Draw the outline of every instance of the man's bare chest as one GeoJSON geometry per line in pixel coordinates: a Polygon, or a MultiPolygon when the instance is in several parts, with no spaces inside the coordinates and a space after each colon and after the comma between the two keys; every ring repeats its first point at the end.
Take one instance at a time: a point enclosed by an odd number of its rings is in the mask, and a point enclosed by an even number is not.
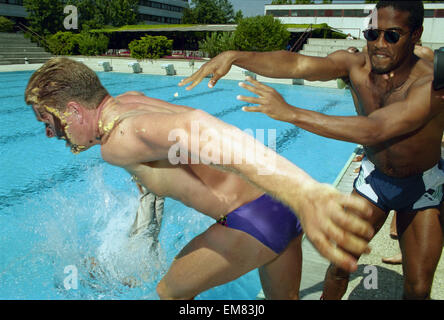
{"type": "Polygon", "coordinates": [[[376,82],[366,78],[352,81],[351,91],[355,104],[357,113],[360,115],[367,116],[378,109],[383,108],[391,104],[405,100],[407,96],[410,83],[409,79],[400,84],[398,83],[392,83],[388,81],[380,81],[376,82]]]}

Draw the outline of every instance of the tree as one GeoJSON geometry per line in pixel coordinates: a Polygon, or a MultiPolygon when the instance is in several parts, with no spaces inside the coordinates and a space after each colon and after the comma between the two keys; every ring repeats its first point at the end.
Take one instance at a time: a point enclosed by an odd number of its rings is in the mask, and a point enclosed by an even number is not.
{"type": "Polygon", "coordinates": [[[191,8],[185,9],[183,15],[182,22],[186,24],[221,24],[234,23],[235,19],[234,10],[232,4],[227,0],[191,0],[191,8]]]}
{"type": "Polygon", "coordinates": [[[137,23],[138,9],[139,0],[110,0],[102,2],[102,8],[101,8],[104,13],[105,19],[105,25],[111,25],[116,27],[120,27],[126,25],[131,25],[137,23]]]}
{"type": "Polygon", "coordinates": [[[238,10],[235,15],[234,22],[237,24],[241,23],[240,22],[244,17],[243,18],[243,14],[242,10],[238,10]]]}
{"type": "Polygon", "coordinates": [[[0,32],[12,32],[14,28],[14,22],[2,16],[0,16],[0,32]]]}
{"type": "Polygon", "coordinates": [[[230,1],[228,0],[216,0],[216,4],[218,8],[219,7],[223,14],[223,15],[227,22],[225,23],[233,23],[235,19],[235,15],[233,7],[230,1]]]}
{"type": "Polygon", "coordinates": [[[78,19],[79,31],[83,30],[98,29],[103,27],[106,23],[106,19],[104,13],[103,7],[103,3],[98,0],[97,5],[95,0],[70,0],[66,3],[77,7],[79,16],[78,19]]]}
{"type": "Polygon", "coordinates": [[[273,5],[286,4],[292,4],[292,0],[273,0],[271,4],[273,5]]]}
{"type": "Polygon", "coordinates": [[[24,0],[23,4],[25,8],[28,13],[27,19],[29,24],[29,28],[35,33],[42,37],[45,37],[51,34],[55,34],[59,31],[65,31],[63,25],[64,16],[63,12],[64,8],[62,1],[48,0],[24,0]]]}
{"type": "Polygon", "coordinates": [[[135,58],[139,60],[152,59],[158,59],[163,56],[171,54],[173,41],[168,39],[164,36],[155,36],[145,35],[138,40],[134,40],[129,44],[129,48],[131,53],[131,57],[135,58]]]}
{"type": "Polygon", "coordinates": [[[78,8],[79,18],[79,25],[83,30],[96,29],[101,28],[106,25],[118,27],[137,23],[138,7],[138,0],[109,0],[105,1],[87,0],[68,0],[66,4],[72,4],[78,8]]]}
{"type": "Polygon", "coordinates": [[[199,49],[208,55],[208,57],[212,58],[225,51],[231,50],[235,50],[237,49],[234,43],[234,33],[230,32],[213,32],[205,37],[207,38],[199,42],[199,49]]]}
{"type": "Polygon", "coordinates": [[[264,16],[259,16],[246,18],[242,19],[238,25],[234,35],[234,42],[237,49],[244,51],[257,51],[261,52],[285,49],[290,37],[290,34],[285,26],[280,21],[275,19],[269,15],[264,16]]]}
{"type": "Polygon", "coordinates": [[[295,0],[295,4],[314,4],[314,1],[310,0],[295,0]]]}

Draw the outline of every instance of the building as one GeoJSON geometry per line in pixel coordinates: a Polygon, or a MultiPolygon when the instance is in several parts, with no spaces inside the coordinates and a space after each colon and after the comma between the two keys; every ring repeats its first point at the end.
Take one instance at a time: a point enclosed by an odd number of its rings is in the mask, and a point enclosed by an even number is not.
{"type": "Polygon", "coordinates": [[[146,24],[180,24],[182,19],[184,9],[189,7],[188,0],[157,0],[153,1],[143,0],[139,0],[139,12],[141,20],[146,24]]]}
{"type": "MultiPolygon", "coordinates": [[[[340,30],[346,34],[350,34],[354,37],[359,39],[363,38],[362,31],[366,29],[369,21],[368,17],[376,4],[345,3],[347,4],[326,4],[292,5],[265,5],[265,13],[273,16],[279,19],[283,24],[319,24],[326,23],[331,27],[340,30]]],[[[424,3],[425,10],[424,29],[422,41],[429,43],[444,43],[444,3],[424,3]]]]}
{"type": "MultiPolygon", "coordinates": [[[[184,9],[189,7],[188,0],[156,0],[152,1],[144,0],[139,0],[139,17],[142,23],[149,24],[180,24],[182,18],[184,9]]],[[[26,18],[27,12],[23,6],[23,0],[0,0],[0,16],[3,16],[20,20],[26,18]]],[[[107,1],[105,0],[97,0],[100,1],[107,1]]]]}

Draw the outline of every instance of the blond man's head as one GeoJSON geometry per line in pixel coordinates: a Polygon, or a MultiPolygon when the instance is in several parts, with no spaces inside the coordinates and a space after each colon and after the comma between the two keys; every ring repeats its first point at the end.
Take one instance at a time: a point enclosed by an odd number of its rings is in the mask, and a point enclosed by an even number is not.
{"type": "Polygon", "coordinates": [[[100,103],[108,94],[107,90],[103,86],[100,81],[95,72],[82,63],[68,58],[52,58],[47,62],[32,75],[28,83],[25,93],[25,100],[28,105],[32,105],[37,108],[51,108],[59,111],[63,111],[69,101],[75,101],[82,104],[85,107],[91,109],[97,108],[100,103]]]}

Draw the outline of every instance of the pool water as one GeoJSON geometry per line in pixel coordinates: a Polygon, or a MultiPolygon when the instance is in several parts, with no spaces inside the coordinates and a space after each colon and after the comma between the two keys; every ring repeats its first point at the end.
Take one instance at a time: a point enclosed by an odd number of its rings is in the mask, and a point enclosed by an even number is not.
{"type": "MultiPolygon", "coordinates": [[[[32,72],[9,72],[0,74],[0,173],[0,299],[158,299],[155,289],[157,283],[165,273],[174,257],[184,245],[215,221],[171,199],[166,199],[163,225],[159,236],[160,246],[156,253],[150,252],[146,239],[136,237],[129,240],[127,235],[135,216],[138,205],[138,192],[129,175],[122,169],[110,166],[101,160],[98,146],[76,156],[72,155],[62,140],[46,139],[44,126],[36,121],[31,108],[25,105],[23,95],[32,72]]],[[[174,103],[203,109],[224,121],[243,129],[276,129],[276,150],[306,171],[318,181],[332,183],[356,145],[320,137],[286,123],[279,122],[257,113],[245,113],[240,110],[245,104],[235,99],[237,95],[249,93],[238,87],[238,81],[221,80],[215,88],[209,90],[204,83],[189,92],[177,86],[181,77],[154,76],[139,74],[97,73],[104,85],[113,96],[132,90],[142,91],[147,95],[174,103]]],[[[351,94],[345,90],[269,84],[281,93],[290,104],[328,114],[348,116],[355,114],[351,94]]],[[[254,299],[261,288],[257,271],[253,271],[236,280],[203,293],[196,299],[254,299]]]]}

